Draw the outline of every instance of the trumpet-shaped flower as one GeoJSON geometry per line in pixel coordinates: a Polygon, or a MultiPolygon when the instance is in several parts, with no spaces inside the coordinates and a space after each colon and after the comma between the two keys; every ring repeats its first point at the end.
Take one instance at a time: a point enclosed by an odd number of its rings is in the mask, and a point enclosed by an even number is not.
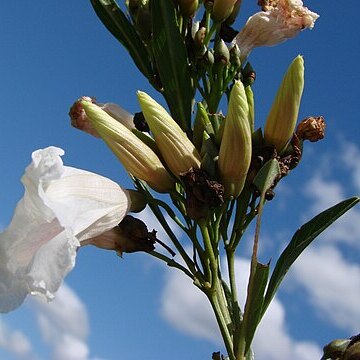
{"type": "Polygon", "coordinates": [[[180,127],[164,108],[148,95],[144,92],[138,91],[137,93],[139,102],[146,120],[155,139],[157,145],[167,165],[173,174],[178,177],[182,173],[187,171],[191,168],[199,168],[201,163],[199,154],[194,145],[189,139],[180,127]]]}
{"type": "Polygon", "coordinates": [[[14,215],[10,224],[4,232],[0,234],[0,312],[10,311],[20,306],[28,294],[39,295],[51,300],[67,274],[75,265],[76,252],[82,241],[95,237],[115,227],[124,217],[129,210],[131,204],[127,192],[114,182],[97,174],[70,167],[64,166],[60,157],[64,153],[62,149],[54,147],[35,151],[32,155],[32,163],[28,166],[22,179],[25,189],[24,197],[17,204],[14,215]]]}
{"type": "Polygon", "coordinates": [[[129,173],[138,178],[145,181],[154,189],[159,192],[168,192],[172,190],[174,186],[174,181],[154,151],[143,142],[126,127],[112,117],[98,106],[88,101],[82,101],[81,103],[89,120],[94,128],[118,158],[129,173]]]}
{"type": "Polygon", "coordinates": [[[279,0],[276,5],[268,11],[259,12],[250,17],[242,30],[238,34],[234,40],[240,48],[242,61],[247,57],[253,48],[261,46],[271,46],[276,45],[284,41],[297,35],[302,30],[307,28],[312,29],[316,20],[320,16],[303,6],[302,0],[279,0]]]}

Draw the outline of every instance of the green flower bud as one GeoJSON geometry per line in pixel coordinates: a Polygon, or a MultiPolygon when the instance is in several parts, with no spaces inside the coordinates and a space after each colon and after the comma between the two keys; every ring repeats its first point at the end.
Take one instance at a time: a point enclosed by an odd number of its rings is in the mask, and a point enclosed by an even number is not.
{"type": "Polygon", "coordinates": [[[345,352],[343,358],[345,360],[359,360],[360,358],[360,343],[359,341],[354,344],[348,347],[345,352]]]}
{"type": "Polygon", "coordinates": [[[212,15],[211,16],[214,21],[219,23],[224,21],[225,20],[232,14],[234,7],[235,4],[237,0],[214,0],[212,11],[212,15]]]}
{"type": "Polygon", "coordinates": [[[177,2],[179,5],[181,14],[188,17],[194,15],[198,7],[199,3],[199,1],[197,0],[177,0],[177,2]]]}
{"type": "Polygon", "coordinates": [[[161,162],[155,153],[135,135],[127,128],[113,118],[98,106],[88,101],[83,100],[81,103],[86,114],[92,125],[99,135],[103,139],[118,158],[129,173],[138,178],[145,181],[155,190],[159,192],[170,192],[174,187],[174,181],[161,162]]]}
{"type": "Polygon", "coordinates": [[[324,346],[323,351],[324,355],[323,355],[321,360],[332,359],[340,358],[342,356],[351,340],[347,339],[336,339],[324,346]]]}
{"type": "Polygon", "coordinates": [[[180,127],[164,108],[148,95],[144,92],[138,91],[137,94],[139,102],[146,120],[155,139],[157,145],[168,167],[175,176],[179,177],[180,174],[192,168],[200,168],[200,156],[194,145],[189,139],[180,127]]]}
{"type": "Polygon", "coordinates": [[[214,136],[214,130],[211,122],[209,118],[206,110],[204,106],[200,101],[198,104],[197,102],[197,111],[194,123],[193,138],[193,142],[198,151],[202,150],[201,149],[203,138],[203,134],[204,130],[207,134],[214,136]]]}
{"type": "Polygon", "coordinates": [[[264,131],[264,136],[266,143],[274,146],[279,153],[283,150],[293,135],[295,128],[299,110],[300,103],[304,85],[304,62],[302,56],[298,55],[294,60],[289,67],[284,77],[273,104],[267,119],[264,131]]]}
{"type": "Polygon", "coordinates": [[[228,65],[230,61],[230,53],[228,48],[224,41],[221,39],[217,40],[214,47],[214,52],[215,62],[220,63],[224,65],[228,65]]]}
{"type": "Polygon", "coordinates": [[[246,97],[247,95],[247,100],[249,108],[249,123],[251,131],[252,132],[254,132],[254,120],[255,116],[254,101],[254,97],[251,86],[249,85],[245,87],[246,97]]]}
{"type": "Polygon", "coordinates": [[[243,189],[250,164],[251,158],[251,130],[249,124],[249,109],[246,95],[244,87],[241,81],[236,81],[231,91],[230,96],[228,112],[225,120],[224,131],[220,147],[218,165],[221,181],[224,186],[225,193],[225,197],[238,197],[243,189]]]}
{"type": "Polygon", "coordinates": [[[241,5],[242,1],[243,0],[237,0],[235,3],[235,4],[231,13],[227,19],[226,18],[226,23],[227,25],[231,25],[235,22],[236,18],[237,17],[240,10],[241,5]]]}

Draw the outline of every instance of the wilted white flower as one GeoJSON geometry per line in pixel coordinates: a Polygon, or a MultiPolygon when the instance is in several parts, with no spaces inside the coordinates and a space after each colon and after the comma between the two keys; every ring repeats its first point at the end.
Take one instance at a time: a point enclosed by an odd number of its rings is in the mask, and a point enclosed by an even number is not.
{"type": "Polygon", "coordinates": [[[22,179],[25,189],[24,197],[17,204],[13,218],[9,226],[0,236],[0,312],[6,312],[14,309],[21,305],[27,294],[40,295],[51,300],[61,284],[63,279],[75,264],[76,252],[82,241],[99,235],[116,226],[124,217],[129,210],[130,202],[127,192],[114,182],[97,174],[70,167],[64,166],[60,157],[65,153],[61,148],[50,147],[32,152],[32,163],[28,166],[22,179]]]}
{"type": "Polygon", "coordinates": [[[277,6],[268,11],[259,12],[250,17],[242,30],[239,32],[234,41],[240,48],[242,61],[247,57],[253,48],[261,46],[273,46],[297,35],[302,30],[307,28],[312,29],[316,20],[320,16],[303,6],[302,0],[279,0],[277,6]]]}

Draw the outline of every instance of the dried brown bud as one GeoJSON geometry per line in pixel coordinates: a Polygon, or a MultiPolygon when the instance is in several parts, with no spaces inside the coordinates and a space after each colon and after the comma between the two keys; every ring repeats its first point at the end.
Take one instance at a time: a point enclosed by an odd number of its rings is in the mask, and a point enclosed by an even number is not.
{"type": "Polygon", "coordinates": [[[186,205],[188,214],[191,218],[196,219],[204,218],[210,209],[219,206],[223,203],[223,199],[224,187],[216,181],[210,180],[208,174],[203,170],[191,168],[189,171],[185,172],[180,175],[181,180],[184,182],[186,191],[186,205]]]}
{"type": "Polygon", "coordinates": [[[321,115],[316,117],[310,117],[306,118],[300,122],[296,130],[296,134],[300,140],[308,140],[311,142],[315,142],[324,138],[325,134],[325,130],[326,126],[324,118],[321,115]]]}
{"type": "Polygon", "coordinates": [[[140,220],[129,215],[127,215],[120,223],[118,226],[96,237],[89,239],[82,243],[82,245],[86,245],[90,244],[106,250],[115,250],[120,256],[124,253],[131,253],[141,251],[149,252],[155,249],[154,245],[157,240],[156,237],[156,231],[149,232],[145,224],[140,220]]]}

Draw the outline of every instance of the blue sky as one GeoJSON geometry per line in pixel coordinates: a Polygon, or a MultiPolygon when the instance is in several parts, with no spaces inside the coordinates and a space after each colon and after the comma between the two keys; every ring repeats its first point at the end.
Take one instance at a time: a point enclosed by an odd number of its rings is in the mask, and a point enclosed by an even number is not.
{"type": "MultiPolygon", "coordinates": [[[[59,2],[3,2],[0,6],[0,93],[1,97],[0,130],[1,153],[0,158],[0,227],[5,228],[23,191],[20,179],[33,151],[51,145],[65,149],[64,164],[100,173],[130,188],[131,183],[117,160],[102,142],[70,127],[68,115],[69,106],[81,95],[96,96],[100,102],[116,102],[131,112],[139,111],[135,93],[139,89],[151,94],[160,102],[164,102],[137,72],[128,55],[104,28],[94,14],[89,2],[66,0],[59,2]]],[[[77,257],[77,264],[53,303],[49,305],[29,298],[19,310],[0,317],[0,358],[5,360],[26,359],[82,360],[89,359],[209,359],[212,352],[221,349],[211,315],[204,299],[181,276],[145,254],[126,255],[121,259],[112,253],[90,248],[82,248],[77,257]]],[[[360,25],[356,11],[357,2],[322,1],[308,0],[304,4],[320,15],[314,29],[305,31],[296,38],[276,47],[255,49],[249,59],[258,73],[254,87],[257,125],[262,126],[284,72],[294,57],[301,53],[305,60],[305,88],[299,118],[311,115],[324,115],[328,126],[325,140],[315,144],[307,144],[302,162],[294,172],[280,184],[275,198],[264,211],[260,259],[266,261],[277,256],[290,236],[306,219],[342,199],[360,193],[359,91],[360,73],[358,69],[360,25]]],[[[322,346],[333,338],[350,336],[359,332],[360,312],[358,305],[360,297],[360,209],[355,209],[310,248],[289,274],[260,329],[255,346],[259,359],[317,359],[322,346]]],[[[241,14],[236,24],[239,29],[251,14],[257,11],[256,1],[244,0],[241,14]]],[[[246,272],[251,237],[240,248],[238,263],[241,274],[246,272]]],[[[146,210],[141,216],[150,229],[157,226],[146,210]]]]}

